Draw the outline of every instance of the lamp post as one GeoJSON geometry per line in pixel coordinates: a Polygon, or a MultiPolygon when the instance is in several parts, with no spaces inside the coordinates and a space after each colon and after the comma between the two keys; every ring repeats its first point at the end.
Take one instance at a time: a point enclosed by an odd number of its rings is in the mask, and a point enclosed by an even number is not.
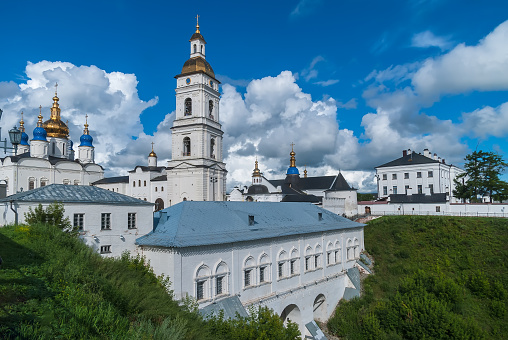
{"type": "MultiPolygon", "coordinates": [[[[1,140],[1,126],[0,129],[0,149],[4,149],[4,154],[7,154],[7,150],[14,150],[15,156],[17,153],[17,146],[20,145],[22,132],[15,126],[14,125],[13,129],[9,130],[9,135],[10,141],[13,146],[14,147],[8,147],[7,144],[7,139],[1,140]]],[[[4,110],[0,109],[0,121],[4,110]]]]}
{"type": "Polygon", "coordinates": [[[17,148],[21,141],[21,137],[22,133],[15,125],[10,131],[9,129],[9,136],[11,143],[14,147],[14,150],[16,156],[17,154],[17,148]]]}

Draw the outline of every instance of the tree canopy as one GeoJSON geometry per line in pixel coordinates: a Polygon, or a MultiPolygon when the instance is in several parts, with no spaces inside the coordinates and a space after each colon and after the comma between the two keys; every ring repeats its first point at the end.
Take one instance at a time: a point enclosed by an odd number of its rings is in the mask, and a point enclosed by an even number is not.
{"type": "Polygon", "coordinates": [[[500,175],[508,165],[499,154],[492,152],[487,152],[481,150],[472,152],[465,157],[465,173],[460,174],[454,179],[455,187],[453,194],[458,198],[475,202],[487,195],[490,199],[490,203],[493,200],[502,201],[508,199],[508,183],[500,179],[500,175]]]}

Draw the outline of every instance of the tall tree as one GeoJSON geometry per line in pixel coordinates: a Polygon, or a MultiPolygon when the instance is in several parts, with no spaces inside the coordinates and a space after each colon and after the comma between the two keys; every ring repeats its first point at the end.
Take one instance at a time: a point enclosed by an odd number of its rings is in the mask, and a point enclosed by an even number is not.
{"type": "Polygon", "coordinates": [[[465,158],[465,173],[461,174],[454,180],[456,187],[452,193],[457,197],[464,200],[468,199],[473,202],[478,201],[478,197],[489,196],[490,202],[494,199],[499,200],[507,199],[508,191],[508,184],[499,178],[500,175],[508,165],[501,156],[494,152],[487,152],[480,150],[467,155],[465,158]]]}

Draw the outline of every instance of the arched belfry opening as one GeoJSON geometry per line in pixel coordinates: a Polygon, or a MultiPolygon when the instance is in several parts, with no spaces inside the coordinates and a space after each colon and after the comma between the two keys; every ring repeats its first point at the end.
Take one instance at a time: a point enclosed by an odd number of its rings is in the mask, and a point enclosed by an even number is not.
{"type": "Polygon", "coordinates": [[[185,108],[184,115],[187,116],[192,115],[192,99],[190,98],[186,98],[185,101],[185,108]]]}
{"type": "Polygon", "coordinates": [[[191,154],[191,142],[190,137],[184,137],[183,142],[183,156],[190,156],[191,154]]]}

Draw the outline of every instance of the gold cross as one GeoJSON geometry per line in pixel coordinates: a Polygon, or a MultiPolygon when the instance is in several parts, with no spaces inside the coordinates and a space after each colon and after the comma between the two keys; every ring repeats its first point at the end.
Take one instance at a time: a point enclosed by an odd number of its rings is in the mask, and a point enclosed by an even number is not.
{"type": "Polygon", "coordinates": [[[55,95],[57,95],[57,90],[58,84],[56,81],[55,86],[55,95]]]}
{"type": "Polygon", "coordinates": [[[290,145],[292,146],[292,150],[293,152],[293,148],[295,144],[292,142],[290,145]]]}
{"type": "Polygon", "coordinates": [[[85,115],[86,123],[87,123],[88,114],[87,116],[87,114],[85,115]]]}
{"type": "Polygon", "coordinates": [[[199,15],[196,16],[197,22],[198,27],[199,25],[199,15]]]}
{"type": "Polygon", "coordinates": [[[152,152],[153,150],[154,142],[151,143],[152,147],[152,152]]]}

